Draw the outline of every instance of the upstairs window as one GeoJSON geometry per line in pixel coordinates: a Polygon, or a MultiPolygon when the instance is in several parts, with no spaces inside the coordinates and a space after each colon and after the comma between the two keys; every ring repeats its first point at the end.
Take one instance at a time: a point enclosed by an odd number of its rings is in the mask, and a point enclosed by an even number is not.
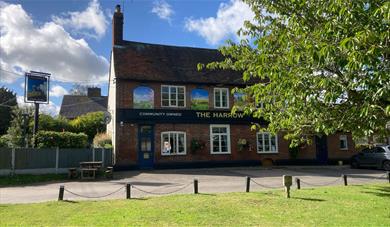
{"type": "Polygon", "coordinates": [[[185,87],[183,86],[161,85],[161,103],[162,107],[185,107],[185,87]]]}
{"type": "Polygon", "coordinates": [[[136,88],[135,88],[133,92],[133,108],[138,109],[153,109],[154,107],[154,93],[153,89],[150,88],[145,86],[140,86],[136,88]]]}
{"type": "Polygon", "coordinates": [[[214,88],[214,107],[217,108],[229,108],[229,92],[228,88],[214,88]]]}

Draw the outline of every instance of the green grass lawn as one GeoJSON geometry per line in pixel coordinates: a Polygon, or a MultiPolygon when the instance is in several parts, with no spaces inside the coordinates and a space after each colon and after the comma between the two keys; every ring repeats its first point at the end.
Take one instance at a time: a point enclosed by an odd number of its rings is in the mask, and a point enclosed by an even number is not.
{"type": "Polygon", "coordinates": [[[6,176],[0,176],[0,187],[13,186],[24,185],[37,183],[53,181],[57,181],[61,180],[62,181],[67,179],[67,174],[46,174],[38,175],[20,174],[22,175],[6,176]]]}
{"type": "Polygon", "coordinates": [[[80,225],[95,226],[207,226],[390,226],[390,184],[376,184],[360,186],[342,186],[297,190],[292,190],[292,199],[285,199],[283,191],[240,193],[185,195],[177,195],[140,199],[78,202],[70,201],[20,205],[0,205],[0,226],[36,226],[80,225]]]}

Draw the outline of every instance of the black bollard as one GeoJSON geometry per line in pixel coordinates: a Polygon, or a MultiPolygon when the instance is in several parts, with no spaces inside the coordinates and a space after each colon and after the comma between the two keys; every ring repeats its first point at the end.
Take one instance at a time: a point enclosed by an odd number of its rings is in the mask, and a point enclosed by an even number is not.
{"type": "Polygon", "coordinates": [[[127,183],[126,186],[126,199],[131,199],[131,184],[127,183]]]}
{"type": "Polygon", "coordinates": [[[348,175],[342,175],[344,181],[344,185],[347,186],[348,185],[347,176],[348,175]]]}
{"type": "Polygon", "coordinates": [[[198,179],[194,179],[194,194],[198,194],[198,179]]]}
{"type": "Polygon", "coordinates": [[[301,189],[300,180],[299,178],[295,178],[297,187],[297,189],[301,189]]]}
{"type": "Polygon", "coordinates": [[[390,184],[390,171],[388,171],[387,174],[388,180],[390,184]]]}
{"type": "Polygon", "coordinates": [[[64,193],[64,187],[62,184],[59,189],[59,192],[58,201],[63,201],[64,193]]]}
{"type": "Polygon", "coordinates": [[[246,178],[246,192],[250,192],[250,179],[251,179],[248,175],[246,178]]]}

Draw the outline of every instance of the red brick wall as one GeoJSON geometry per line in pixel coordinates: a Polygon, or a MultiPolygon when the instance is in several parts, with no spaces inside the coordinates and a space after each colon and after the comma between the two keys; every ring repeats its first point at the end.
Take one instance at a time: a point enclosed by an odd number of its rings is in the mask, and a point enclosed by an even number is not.
{"type": "MultiPolygon", "coordinates": [[[[275,154],[257,154],[256,132],[250,130],[250,126],[240,125],[230,125],[230,132],[231,154],[210,154],[210,125],[206,124],[156,124],[154,129],[155,147],[155,153],[154,157],[156,163],[171,162],[200,161],[223,161],[256,160],[270,159],[274,160],[281,159],[289,159],[288,146],[288,142],[283,139],[279,134],[278,138],[278,147],[279,153],[275,154]],[[179,131],[186,132],[186,149],[187,151],[186,155],[161,156],[161,133],[165,131],[179,131]],[[190,146],[192,138],[205,142],[205,148],[194,153],[191,152],[190,146]],[[242,138],[245,138],[249,143],[249,148],[240,152],[238,149],[237,141],[242,138]]],[[[117,165],[137,164],[137,141],[137,135],[138,125],[134,124],[125,123],[122,127],[118,126],[118,132],[121,136],[118,136],[117,155],[117,165]]]]}
{"type": "MultiPolygon", "coordinates": [[[[186,108],[179,108],[161,107],[161,86],[163,84],[158,83],[149,83],[147,84],[135,82],[122,82],[118,83],[117,90],[118,94],[117,99],[117,108],[133,108],[133,91],[136,87],[141,86],[146,86],[152,88],[154,92],[154,107],[157,109],[161,108],[168,109],[191,109],[191,91],[194,89],[199,88],[207,90],[209,94],[209,109],[212,110],[214,109],[214,94],[213,94],[215,86],[203,85],[205,86],[196,85],[190,84],[192,85],[185,85],[186,93],[186,108]]],[[[229,93],[229,107],[231,108],[233,105],[233,96],[229,93]]],[[[232,86],[220,86],[224,88],[229,88],[229,92],[235,87],[232,86]]],[[[167,83],[162,83],[165,85],[171,85],[173,84],[167,83]]],[[[184,84],[174,84],[180,86],[184,86],[184,84]]]]}
{"type": "Polygon", "coordinates": [[[327,147],[328,145],[328,158],[331,159],[345,158],[349,158],[353,155],[358,152],[352,139],[352,138],[351,134],[347,133],[336,133],[336,134],[328,136],[327,147]],[[339,146],[340,142],[339,140],[340,136],[341,135],[347,135],[347,139],[348,149],[346,150],[341,150],[339,146]]]}

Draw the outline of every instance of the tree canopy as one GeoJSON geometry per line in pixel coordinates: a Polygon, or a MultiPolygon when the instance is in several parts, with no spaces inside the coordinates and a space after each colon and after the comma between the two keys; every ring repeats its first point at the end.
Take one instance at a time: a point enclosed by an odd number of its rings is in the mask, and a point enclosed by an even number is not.
{"type": "Polygon", "coordinates": [[[5,87],[0,87],[0,135],[6,134],[8,128],[12,119],[12,107],[17,105],[17,103],[16,94],[12,91],[5,87]]]}
{"type": "Polygon", "coordinates": [[[239,108],[256,117],[261,117],[268,121],[270,125],[261,129],[276,133],[282,131],[286,133],[286,138],[292,139],[295,143],[302,139],[302,135],[331,134],[340,131],[351,132],[355,138],[376,135],[389,135],[386,125],[390,120],[390,73],[389,69],[390,43],[390,2],[383,0],[318,0],[314,1],[296,0],[244,0],[252,9],[255,14],[254,20],[245,22],[245,26],[239,32],[244,38],[238,43],[230,41],[219,49],[226,59],[220,62],[214,62],[207,65],[208,69],[230,69],[242,72],[244,80],[248,81],[249,86],[237,89],[246,94],[247,102],[244,106],[234,107],[233,111],[239,108]],[[265,104],[261,109],[259,103],[265,104]]]}

